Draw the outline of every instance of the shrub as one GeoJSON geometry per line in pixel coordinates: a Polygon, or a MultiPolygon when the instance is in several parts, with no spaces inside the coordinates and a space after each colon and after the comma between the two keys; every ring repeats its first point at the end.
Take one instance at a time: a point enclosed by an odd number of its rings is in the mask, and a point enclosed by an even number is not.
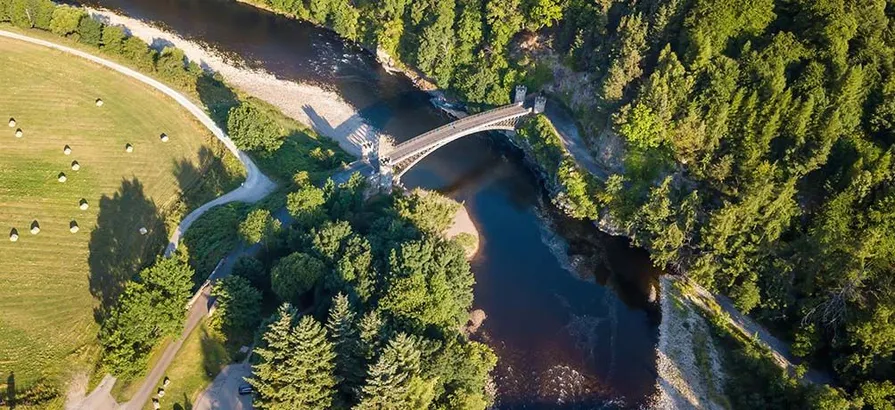
{"type": "Polygon", "coordinates": [[[284,137],[280,128],[273,119],[250,102],[244,102],[230,110],[227,124],[229,133],[235,144],[242,150],[251,151],[272,152],[278,150],[283,143],[284,137]]]}
{"type": "Polygon", "coordinates": [[[107,26],[102,31],[101,41],[104,50],[113,54],[122,54],[124,41],[126,40],[126,34],[122,28],[117,26],[107,26]]]}
{"type": "Polygon", "coordinates": [[[80,36],[79,41],[92,46],[99,47],[102,36],[102,29],[103,27],[101,23],[93,18],[88,17],[81,19],[78,27],[78,31],[80,36]]]}
{"type": "Polygon", "coordinates": [[[76,33],[82,18],[86,17],[86,13],[82,9],[66,5],[61,5],[56,7],[53,13],[50,25],[50,31],[61,36],[67,36],[76,33]]]}

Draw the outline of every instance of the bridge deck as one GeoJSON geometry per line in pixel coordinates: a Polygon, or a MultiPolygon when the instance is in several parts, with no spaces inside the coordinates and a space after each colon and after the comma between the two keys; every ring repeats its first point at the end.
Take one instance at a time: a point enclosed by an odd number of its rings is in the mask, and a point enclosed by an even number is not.
{"type": "Polygon", "coordinates": [[[393,164],[415,155],[442,140],[447,140],[456,135],[511,118],[518,117],[529,113],[530,109],[520,105],[512,104],[487,111],[467,117],[439,127],[413,138],[398,145],[390,152],[389,157],[393,164]]]}

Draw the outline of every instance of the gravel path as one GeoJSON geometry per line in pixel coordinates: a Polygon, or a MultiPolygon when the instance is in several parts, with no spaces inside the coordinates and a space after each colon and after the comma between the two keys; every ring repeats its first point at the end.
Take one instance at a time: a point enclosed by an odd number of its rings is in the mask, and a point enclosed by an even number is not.
{"type": "Polygon", "coordinates": [[[122,65],[73,48],[7,31],[0,30],[1,36],[43,46],[72,54],[96,63],[142,82],[160,91],[170,97],[187,110],[234,154],[245,167],[247,175],[246,180],[241,187],[225,194],[199,207],[184,218],[172,235],[165,253],[169,255],[176,247],[183,232],[206,211],[216,206],[236,201],[245,202],[255,202],[263,198],[275,189],[275,184],[267,177],[261,171],[246,153],[238,149],[231,139],[214,122],[203,109],[196,105],[185,96],[164,84],[150,77],[122,65]]]}
{"type": "MultiPolygon", "coordinates": [[[[255,202],[263,198],[275,189],[275,184],[263,173],[246,153],[238,149],[233,142],[202,109],[180,93],[152,78],[119,64],[93,55],[83,51],[16,33],[0,30],[0,36],[14,39],[51,48],[81,57],[138,80],[164,93],[185,108],[219,139],[243,164],[246,169],[247,177],[242,186],[215,199],[199,207],[184,218],[170,238],[165,253],[168,257],[176,248],[182,233],[186,231],[192,223],[208,210],[216,206],[236,201],[245,202],[255,202]]],[[[67,409],[94,409],[113,408],[118,405],[108,392],[116,380],[108,375],[94,392],[85,397],[77,392],[70,392],[67,409]]],[[[131,401],[133,408],[142,408],[163,373],[172,360],[183,338],[167,348],[162,358],[150,372],[140,389],[131,401]]],[[[204,312],[198,309],[191,309],[184,332],[184,337],[189,334],[198,322],[207,312],[207,306],[204,312]]],[[[207,289],[203,288],[200,292],[207,300],[207,289]]],[[[74,387],[81,385],[75,382],[74,387]]],[[[123,407],[129,407],[127,402],[123,407]]]]}

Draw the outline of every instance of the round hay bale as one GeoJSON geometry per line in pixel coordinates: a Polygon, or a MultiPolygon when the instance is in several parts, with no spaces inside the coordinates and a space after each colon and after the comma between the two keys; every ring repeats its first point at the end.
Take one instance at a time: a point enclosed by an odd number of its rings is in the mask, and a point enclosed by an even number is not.
{"type": "Polygon", "coordinates": [[[40,228],[39,224],[37,220],[34,220],[31,224],[30,228],[30,232],[32,235],[36,235],[40,232],[40,228]]]}
{"type": "Polygon", "coordinates": [[[12,242],[16,242],[19,238],[19,236],[17,230],[14,228],[12,228],[9,235],[9,240],[12,242]]]}
{"type": "Polygon", "coordinates": [[[160,136],[161,143],[162,142],[168,142],[169,138],[166,133],[162,133],[160,136]]]}
{"type": "Polygon", "coordinates": [[[89,207],[88,201],[86,199],[82,198],[79,202],[79,209],[83,210],[87,210],[89,207]]]}
{"type": "Polygon", "coordinates": [[[95,101],[96,106],[99,107],[103,106],[104,103],[102,99],[98,98],[95,101]]]}
{"type": "Polygon", "coordinates": [[[133,152],[134,148],[132,144],[128,143],[127,143],[125,147],[125,151],[128,153],[129,153],[133,152]]]}
{"type": "Polygon", "coordinates": [[[148,229],[146,227],[143,227],[139,228],[139,233],[142,235],[146,235],[148,233],[148,229]]]}
{"type": "Polygon", "coordinates": [[[67,181],[67,177],[64,173],[60,173],[57,178],[57,180],[61,183],[63,183],[67,181]]]}
{"type": "Polygon", "coordinates": [[[15,127],[17,123],[15,119],[14,118],[10,118],[8,124],[9,127],[15,127]]]}
{"type": "Polygon", "coordinates": [[[21,138],[23,137],[23,133],[22,129],[17,129],[15,132],[15,137],[17,138],[21,138]]]}
{"type": "Polygon", "coordinates": [[[80,166],[78,162],[76,161],[72,161],[71,165],[71,169],[75,171],[78,171],[80,168],[80,166]]]}
{"type": "Polygon", "coordinates": [[[69,145],[65,145],[63,149],[64,156],[65,155],[70,155],[72,151],[71,147],[69,145]]]}
{"type": "Polygon", "coordinates": [[[79,231],[79,227],[76,221],[72,220],[70,223],[70,232],[72,233],[76,233],[79,231]]]}

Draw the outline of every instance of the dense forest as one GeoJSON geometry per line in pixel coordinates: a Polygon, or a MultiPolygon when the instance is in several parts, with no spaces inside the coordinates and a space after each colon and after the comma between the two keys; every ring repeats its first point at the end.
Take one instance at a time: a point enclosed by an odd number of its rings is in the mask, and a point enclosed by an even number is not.
{"type": "Polygon", "coordinates": [[[340,408],[369,409],[419,409],[424,408],[485,409],[494,397],[484,389],[497,359],[489,347],[469,340],[463,330],[472,301],[473,277],[466,259],[463,236],[448,241],[441,235],[451,224],[459,204],[437,194],[418,191],[409,194],[377,195],[365,201],[366,184],[357,174],[339,188],[330,182],[320,188],[305,182],[287,197],[287,209],[295,222],[283,228],[265,210],[254,211],[240,224],[239,233],[249,243],[263,243],[264,251],[256,258],[242,258],[221,291],[231,295],[246,294],[221,305],[223,322],[237,330],[234,334],[250,334],[257,325],[258,315],[236,303],[256,300],[254,288],[271,295],[265,299],[283,302],[275,313],[261,325],[256,353],[261,358],[250,381],[257,391],[254,406],[264,409],[321,409],[340,408]]]}
{"type": "MultiPolygon", "coordinates": [[[[895,139],[895,47],[895,4],[886,0],[347,0],[268,0],[267,7],[330,27],[346,38],[382,51],[430,76],[439,86],[473,104],[507,103],[511,86],[522,81],[537,89],[556,89],[558,70],[540,54],[527,52],[520,44],[534,39],[559,59],[562,68],[585,74],[588,104],[572,103],[596,156],[612,141],[623,147],[614,153],[618,164],[606,166],[612,177],[587,186],[591,201],[600,207],[600,218],[609,219],[651,252],[655,264],[690,276],[709,289],[731,296],[741,310],[756,316],[793,343],[794,351],[816,366],[831,369],[854,407],[891,408],[895,395],[895,280],[895,193],[892,156],[895,139]]],[[[582,97],[559,94],[567,102],[582,97]]],[[[563,159],[552,155],[550,168],[563,159]]]]}

